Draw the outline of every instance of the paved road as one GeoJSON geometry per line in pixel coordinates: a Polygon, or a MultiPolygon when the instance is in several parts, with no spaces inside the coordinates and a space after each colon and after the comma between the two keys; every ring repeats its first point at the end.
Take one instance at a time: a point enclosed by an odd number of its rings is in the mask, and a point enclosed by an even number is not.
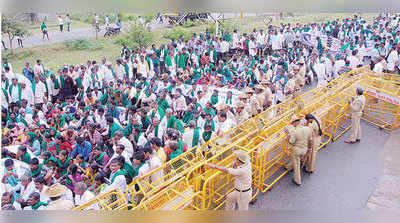
{"type": "Polygon", "coordinates": [[[249,208],[259,210],[305,210],[360,209],[364,209],[382,174],[384,146],[390,137],[390,133],[370,125],[362,122],[363,138],[359,144],[349,145],[343,142],[350,135],[349,131],[337,141],[333,144],[328,144],[326,148],[322,149],[318,154],[316,165],[317,170],[311,175],[302,173],[303,186],[297,187],[291,181],[292,177],[292,173],[285,175],[270,191],[258,197],[258,201],[249,208]]]}
{"type": "MultiPolygon", "coordinates": [[[[42,39],[42,35],[41,33],[37,33],[27,37],[23,40],[23,43],[25,48],[29,48],[34,46],[50,44],[51,43],[55,43],[62,42],[66,40],[69,40],[83,38],[94,38],[96,35],[95,31],[93,27],[82,27],[84,28],[71,29],[70,33],[66,31],[62,32],[56,31],[53,30],[49,31],[49,36],[50,40],[44,40],[42,39]]],[[[104,35],[105,31],[103,30],[105,30],[102,26],[101,30],[98,35],[100,36],[104,35]]],[[[8,39],[4,38],[3,39],[3,40],[6,44],[7,47],[9,47],[9,43],[8,39]]],[[[17,43],[16,38],[13,42],[13,45],[14,49],[17,45],[17,43]]]]}
{"type": "Polygon", "coordinates": [[[396,130],[396,131],[392,133],[388,141],[384,147],[384,164],[383,173],[378,182],[376,189],[369,200],[366,207],[370,210],[400,210],[400,192],[399,188],[400,182],[400,130],[396,130]]]}

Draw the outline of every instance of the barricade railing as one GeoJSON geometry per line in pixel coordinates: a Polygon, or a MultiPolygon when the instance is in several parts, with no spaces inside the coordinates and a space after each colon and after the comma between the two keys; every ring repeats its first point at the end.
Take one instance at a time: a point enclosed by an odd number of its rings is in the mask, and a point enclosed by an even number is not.
{"type": "Polygon", "coordinates": [[[180,177],[184,175],[186,171],[190,170],[190,167],[196,164],[202,157],[196,155],[197,148],[193,147],[184,153],[169,161],[162,166],[154,169],[150,171],[145,175],[139,178],[135,178],[128,186],[125,192],[127,195],[132,207],[136,206],[138,204],[143,200],[145,200],[177,180],[180,177]],[[159,173],[162,172],[163,177],[159,178],[155,182],[151,181],[152,176],[161,174],[159,173]]]}
{"type": "MultiPolygon", "coordinates": [[[[233,150],[240,149],[244,150],[251,154],[253,179],[253,197],[260,193],[266,192],[288,172],[285,168],[290,159],[292,147],[288,143],[284,129],[290,127],[290,119],[293,114],[302,114],[313,113],[320,121],[323,134],[318,150],[337,139],[351,128],[348,100],[355,96],[356,88],[360,86],[367,89],[368,94],[370,88],[380,93],[384,93],[396,98],[400,93],[399,84],[400,78],[393,74],[377,75],[362,67],[342,75],[323,86],[309,91],[297,97],[267,109],[256,116],[229,130],[221,136],[217,136],[203,145],[188,151],[147,174],[140,179],[135,179],[129,186],[126,192],[130,198],[130,204],[119,207],[123,209],[128,207],[137,210],[162,209],[193,209],[197,210],[218,209],[224,204],[226,195],[233,190],[233,177],[216,170],[206,168],[206,163],[213,163],[227,167],[233,162],[233,150]],[[164,177],[158,182],[152,182],[148,180],[158,171],[163,171],[164,177]]],[[[367,102],[362,118],[382,128],[393,129],[399,127],[400,109],[398,105],[390,105],[381,98],[366,94],[367,102]],[[386,116],[390,116],[390,120],[386,120],[386,116]],[[372,103],[378,100],[378,104],[372,103]]]]}
{"type": "Polygon", "coordinates": [[[86,203],[74,208],[74,210],[89,210],[93,209],[108,210],[126,210],[127,206],[128,203],[125,194],[119,189],[121,188],[115,188],[107,192],[99,195],[87,202],[86,203]]]}

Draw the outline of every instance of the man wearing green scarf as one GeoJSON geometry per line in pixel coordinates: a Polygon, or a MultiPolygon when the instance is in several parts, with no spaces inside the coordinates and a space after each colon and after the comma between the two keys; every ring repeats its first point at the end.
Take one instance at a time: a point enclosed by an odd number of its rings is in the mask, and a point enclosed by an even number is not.
{"type": "Polygon", "coordinates": [[[115,123],[113,118],[111,117],[107,117],[107,124],[109,127],[108,131],[108,135],[110,139],[114,137],[116,132],[119,131],[123,131],[123,128],[116,123],[115,123]]]}
{"type": "Polygon", "coordinates": [[[35,210],[45,210],[45,208],[48,204],[40,201],[40,194],[37,192],[33,192],[33,193],[29,195],[29,197],[27,201],[27,203],[29,206],[28,208],[24,208],[24,210],[30,210],[28,209],[35,210]]]}
{"type": "Polygon", "coordinates": [[[110,184],[108,188],[119,188],[123,191],[125,191],[127,186],[126,178],[124,177],[128,174],[122,169],[123,165],[118,158],[113,158],[115,159],[112,159],[109,166],[111,171],[110,180],[110,184]]]}
{"type": "Polygon", "coordinates": [[[199,129],[201,128],[197,127],[196,128],[196,124],[194,120],[193,120],[189,122],[188,125],[189,128],[185,130],[184,134],[182,135],[182,139],[185,144],[190,148],[197,146],[199,143],[199,136],[200,138],[199,129]]]}
{"type": "Polygon", "coordinates": [[[212,95],[211,98],[211,102],[214,107],[218,102],[218,90],[214,90],[212,95]]]}
{"type": "Polygon", "coordinates": [[[9,100],[10,106],[12,106],[19,105],[21,100],[21,96],[22,88],[16,77],[15,76],[12,80],[12,84],[10,85],[8,91],[9,89],[9,100]]]}
{"type": "Polygon", "coordinates": [[[29,164],[31,160],[31,156],[30,155],[27,151],[27,150],[26,146],[22,145],[18,147],[18,151],[16,155],[17,160],[19,160],[28,164],[29,164]]]}

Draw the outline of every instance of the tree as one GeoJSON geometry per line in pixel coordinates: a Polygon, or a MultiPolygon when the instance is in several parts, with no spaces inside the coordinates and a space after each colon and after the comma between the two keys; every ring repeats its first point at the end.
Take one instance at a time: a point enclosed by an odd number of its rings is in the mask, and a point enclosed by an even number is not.
{"type": "Polygon", "coordinates": [[[150,45],[154,40],[154,34],[144,29],[142,26],[138,25],[139,26],[132,25],[131,27],[131,31],[126,35],[118,37],[116,40],[117,43],[123,45],[121,44],[126,44],[129,48],[137,50],[142,48],[146,48],[150,46],[150,45]]]}
{"type": "Polygon", "coordinates": [[[12,53],[12,42],[15,37],[18,36],[22,37],[28,34],[28,31],[24,24],[20,22],[15,18],[2,15],[2,25],[1,30],[3,35],[7,35],[8,39],[9,39],[10,47],[9,47],[12,53]]]}

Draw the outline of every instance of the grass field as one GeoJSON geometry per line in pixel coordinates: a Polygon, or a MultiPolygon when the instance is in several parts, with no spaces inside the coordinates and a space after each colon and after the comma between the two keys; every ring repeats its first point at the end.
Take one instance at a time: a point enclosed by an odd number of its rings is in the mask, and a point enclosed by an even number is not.
{"type": "MultiPolygon", "coordinates": [[[[45,66],[55,71],[65,64],[77,64],[86,63],[87,60],[95,60],[100,61],[101,57],[105,56],[108,60],[113,62],[120,54],[121,46],[114,43],[114,38],[100,38],[100,41],[103,46],[103,49],[91,51],[87,50],[71,50],[62,43],[51,44],[47,45],[24,49],[16,49],[12,55],[9,52],[5,53],[3,51],[2,57],[7,57],[14,67],[14,72],[21,72],[25,62],[29,62],[32,64],[38,59],[42,60],[45,66]]],[[[278,25],[281,23],[305,23],[314,22],[318,23],[325,22],[335,19],[342,19],[346,17],[352,16],[352,14],[338,14],[321,13],[317,14],[298,14],[292,17],[277,19],[271,23],[274,25],[278,25]]],[[[266,24],[264,23],[265,17],[251,17],[253,18],[234,19],[230,19],[223,22],[224,26],[222,27],[237,28],[241,32],[251,32],[253,28],[260,29],[265,29],[266,24]]],[[[155,37],[155,44],[159,45],[166,42],[170,41],[163,36],[172,30],[171,28],[160,28],[152,31],[155,37]]],[[[192,33],[204,32],[206,28],[210,26],[211,22],[207,23],[199,23],[192,27],[180,27],[177,29],[183,29],[187,32],[192,33]]],[[[372,20],[378,14],[363,14],[362,16],[367,22],[371,22],[372,20]]],[[[76,28],[80,26],[89,25],[89,24],[78,21],[74,22],[72,28],[76,28]]]]}

